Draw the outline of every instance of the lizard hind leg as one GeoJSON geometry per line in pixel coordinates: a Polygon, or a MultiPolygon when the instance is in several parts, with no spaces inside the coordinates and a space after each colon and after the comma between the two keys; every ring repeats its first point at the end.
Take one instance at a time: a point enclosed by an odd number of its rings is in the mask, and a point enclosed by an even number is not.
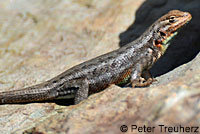
{"type": "Polygon", "coordinates": [[[89,92],[89,85],[87,79],[81,78],[77,79],[76,79],[69,81],[65,84],[64,84],[62,88],[57,91],[58,93],[59,94],[57,99],[68,98],[74,98],[74,103],[77,104],[86,99],[87,99],[89,92]]]}
{"type": "Polygon", "coordinates": [[[77,104],[84,100],[88,98],[89,92],[89,84],[87,80],[88,79],[84,79],[83,81],[82,79],[80,83],[78,83],[80,88],[78,89],[75,95],[74,101],[76,105],[77,104]]]}

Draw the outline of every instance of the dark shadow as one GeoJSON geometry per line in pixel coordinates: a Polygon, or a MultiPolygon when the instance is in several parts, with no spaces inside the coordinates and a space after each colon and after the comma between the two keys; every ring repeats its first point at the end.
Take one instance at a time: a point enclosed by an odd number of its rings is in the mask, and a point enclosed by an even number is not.
{"type": "Polygon", "coordinates": [[[74,103],[74,99],[61,99],[60,100],[56,100],[54,101],[57,105],[64,106],[68,106],[76,104],[74,103]]]}
{"type": "MultiPolygon", "coordinates": [[[[27,104],[27,102],[21,103],[10,103],[12,104],[7,103],[5,104],[13,105],[17,105],[15,104],[20,105],[35,103],[56,103],[58,105],[63,106],[67,106],[74,105],[74,99],[57,99],[59,100],[55,100],[41,101],[28,102],[27,104]]],[[[1,105],[6,105],[4,104],[0,104],[1,105]]]]}
{"type": "Polygon", "coordinates": [[[170,10],[177,9],[183,11],[187,11],[191,13],[193,17],[190,23],[183,28],[171,43],[171,44],[164,56],[153,66],[151,70],[150,70],[153,76],[156,77],[166,73],[181,65],[186,63],[190,61],[199,53],[200,49],[200,45],[199,41],[200,37],[200,1],[198,0],[146,0],[136,12],[135,21],[132,25],[131,24],[127,30],[120,34],[119,39],[120,37],[120,47],[126,45],[126,44],[131,42],[137,38],[155,21],[170,10]]]}

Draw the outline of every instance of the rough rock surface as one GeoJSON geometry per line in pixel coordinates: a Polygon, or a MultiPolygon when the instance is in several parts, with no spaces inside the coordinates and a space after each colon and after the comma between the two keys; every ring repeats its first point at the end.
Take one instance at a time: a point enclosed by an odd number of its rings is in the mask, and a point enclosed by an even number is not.
{"type": "Polygon", "coordinates": [[[151,70],[153,74],[159,81],[147,88],[121,88],[114,85],[107,89],[97,94],[91,95],[88,99],[77,105],[65,106],[61,106],[54,103],[37,103],[17,105],[0,105],[0,134],[15,133],[50,133],[91,134],[95,133],[120,134],[120,125],[128,125],[128,133],[139,133],[136,131],[131,132],[131,125],[137,124],[139,126],[155,126],[154,133],[160,133],[158,125],[175,126],[200,126],[200,104],[199,100],[200,96],[200,54],[198,54],[200,47],[199,39],[200,35],[200,7],[200,0],[134,0],[72,0],[62,1],[54,0],[50,1],[34,0],[18,0],[14,1],[0,1],[0,91],[13,90],[42,82],[55,76],[67,69],[77,64],[122,46],[138,37],[142,32],[158,18],[173,8],[191,12],[193,19],[180,33],[173,42],[165,55],[151,70]]]}

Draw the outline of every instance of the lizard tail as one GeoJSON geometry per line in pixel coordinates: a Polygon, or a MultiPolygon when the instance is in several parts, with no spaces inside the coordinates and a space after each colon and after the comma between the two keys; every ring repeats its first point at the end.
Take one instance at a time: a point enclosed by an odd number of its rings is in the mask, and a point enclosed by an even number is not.
{"type": "Polygon", "coordinates": [[[55,91],[50,90],[46,88],[38,88],[34,86],[32,87],[30,87],[22,89],[12,91],[0,92],[0,104],[9,104],[16,103],[14,104],[21,103],[25,103],[39,101],[51,100],[55,98],[56,93],[52,93],[55,92],[55,91]]]}

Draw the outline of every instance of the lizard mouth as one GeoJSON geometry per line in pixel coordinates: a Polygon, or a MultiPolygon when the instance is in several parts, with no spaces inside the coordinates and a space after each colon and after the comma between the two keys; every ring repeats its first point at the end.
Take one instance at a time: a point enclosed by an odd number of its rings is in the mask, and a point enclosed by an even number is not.
{"type": "Polygon", "coordinates": [[[172,30],[170,30],[171,32],[170,33],[172,34],[176,32],[178,30],[183,27],[185,27],[185,24],[189,23],[189,22],[192,18],[191,14],[187,12],[185,12],[183,16],[183,17],[178,20],[176,20],[178,21],[173,24],[172,25],[170,29],[172,30]]]}
{"type": "Polygon", "coordinates": [[[180,30],[184,27],[185,27],[185,23],[186,25],[192,18],[191,14],[187,12],[185,12],[183,16],[173,24],[171,26],[167,31],[162,31],[161,33],[162,39],[156,40],[154,41],[156,42],[154,42],[156,46],[160,49],[161,49],[162,52],[166,51],[166,49],[167,49],[169,45],[172,40],[173,37],[177,35],[180,30]]]}
{"type": "Polygon", "coordinates": [[[185,12],[182,18],[172,25],[168,33],[164,38],[163,36],[163,39],[160,43],[163,45],[169,44],[173,37],[178,34],[178,33],[181,29],[187,25],[192,18],[191,14],[187,12],[185,12]]]}

